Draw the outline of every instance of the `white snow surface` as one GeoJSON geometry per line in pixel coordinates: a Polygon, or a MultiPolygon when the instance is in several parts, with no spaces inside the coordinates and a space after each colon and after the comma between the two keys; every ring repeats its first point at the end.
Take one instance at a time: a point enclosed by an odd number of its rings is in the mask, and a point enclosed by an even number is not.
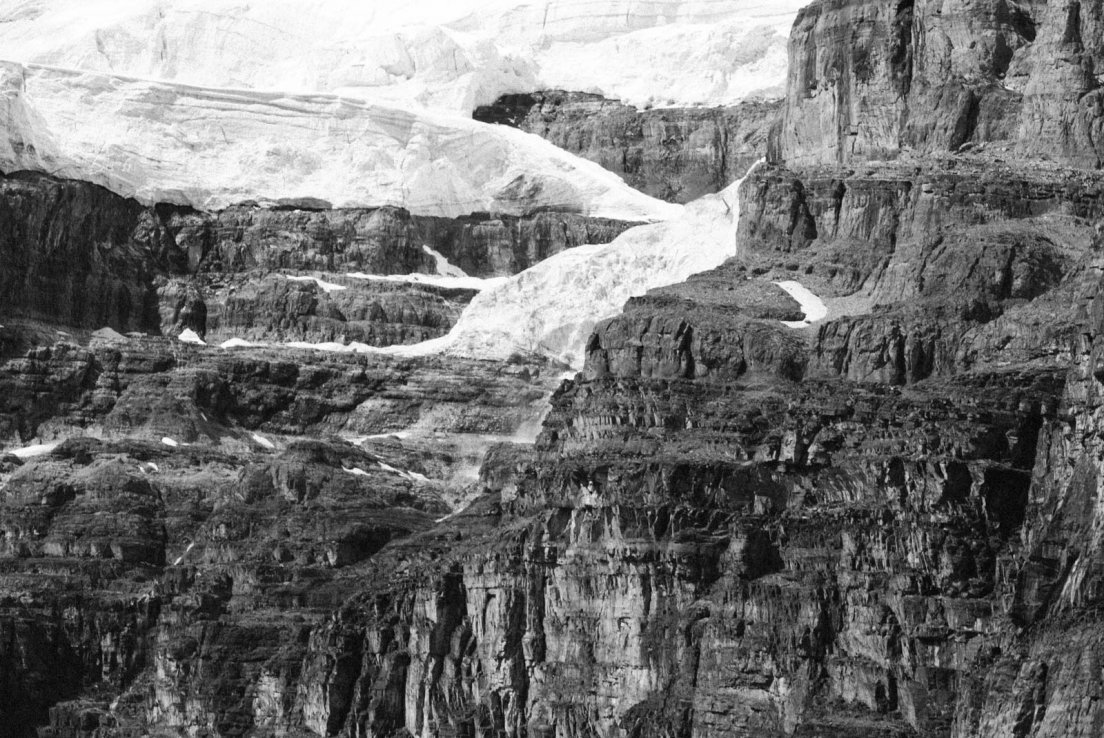
{"type": "Polygon", "coordinates": [[[270,450],[274,450],[276,448],[274,443],[258,434],[254,433],[250,435],[254,441],[263,447],[270,450]]]}
{"type": "Polygon", "coordinates": [[[821,298],[797,281],[782,281],[774,283],[797,301],[805,314],[805,319],[801,321],[782,321],[784,325],[793,328],[803,328],[825,319],[828,315],[828,308],[821,298]]]}
{"type": "Polygon", "coordinates": [[[377,462],[378,466],[383,470],[403,477],[411,481],[426,483],[430,482],[429,478],[422,474],[414,472],[398,469],[383,462],[377,462]]]}
{"type": "Polygon", "coordinates": [[[295,94],[201,87],[0,61],[0,170],[40,170],[61,177],[88,180],[147,203],[170,202],[212,211],[248,200],[266,202],[314,197],[339,207],[396,205],[418,214],[454,217],[480,211],[521,215],[541,207],[625,220],[660,221],[679,212],[676,207],[640,193],[598,165],[572,155],[543,140],[510,127],[483,124],[453,113],[399,107],[325,93],[295,94]]]}
{"type": "Polygon", "coordinates": [[[338,291],[343,291],[349,288],[335,283],[327,282],[320,278],[308,276],[293,276],[283,275],[290,281],[309,282],[313,282],[326,293],[338,291]]]}
{"type": "Polygon", "coordinates": [[[636,105],[728,104],[758,94],[780,96],[786,73],[786,39],[796,13],[808,0],[365,0],[266,0],[249,4],[234,0],[0,0],[0,48],[7,59],[204,86],[342,93],[467,112],[506,93],[550,89],[592,90],[636,105]]]}
{"type": "Polygon", "coordinates": [[[179,566],[183,561],[187,554],[193,550],[195,546],[195,541],[189,543],[182,554],[174,561],[173,566],[179,566]]]}
{"type": "Polygon", "coordinates": [[[22,460],[43,456],[48,454],[61,445],[61,441],[56,442],[37,444],[17,449],[11,450],[7,452],[22,460]]]}
{"type": "Polygon", "coordinates": [[[267,346],[267,343],[253,342],[248,341],[235,337],[225,341],[218,346],[223,349],[244,348],[257,348],[267,346]]]}
{"type": "Polygon", "coordinates": [[[342,467],[345,472],[351,475],[356,476],[369,476],[368,472],[358,467],[349,468],[347,467],[342,467]]]}
{"type": "Polygon", "coordinates": [[[178,339],[180,342],[198,345],[206,345],[206,343],[193,329],[185,329],[179,334],[178,339]]]}
{"type": "Polygon", "coordinates": [[[442,254],[433,249],[429,246],[423,244],[422,248],[424,252],[434,258],[437,274],[444,276],[458,278],[469,278],[468,274],[458,267],[454,265],[442,254]]]}

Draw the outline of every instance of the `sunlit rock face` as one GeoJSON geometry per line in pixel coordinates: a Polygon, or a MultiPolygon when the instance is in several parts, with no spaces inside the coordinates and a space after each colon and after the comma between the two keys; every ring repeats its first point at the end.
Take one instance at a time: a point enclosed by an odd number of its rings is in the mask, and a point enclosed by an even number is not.
{"type": "Polygon", "coordinates": [[[1079,3],[1036,3],[906,2],[894,3],[860,2],[814,3],[802,10],[795,25],[791,44],[786,114],[779,135],[779,154],[795,165],[832,164],[985,146],[1003,153],[1092,168],[1101,162],[1099,83],[1093,71],[1101,65],[1099,10],[1079,3]]]}

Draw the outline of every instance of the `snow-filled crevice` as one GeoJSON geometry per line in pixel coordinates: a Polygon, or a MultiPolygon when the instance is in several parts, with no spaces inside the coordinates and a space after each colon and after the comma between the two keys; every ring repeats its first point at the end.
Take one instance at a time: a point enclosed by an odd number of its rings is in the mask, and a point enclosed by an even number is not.
{"type": "Polygon", "coordinates": [[[774,283],[797,301],[800,305],[805,315],[804,321],[782,321],[787,327],[796,328],[803,328],[825,319],[830,311],[822,299],[800,283],[796,281],[780,281],[774,283]]]}

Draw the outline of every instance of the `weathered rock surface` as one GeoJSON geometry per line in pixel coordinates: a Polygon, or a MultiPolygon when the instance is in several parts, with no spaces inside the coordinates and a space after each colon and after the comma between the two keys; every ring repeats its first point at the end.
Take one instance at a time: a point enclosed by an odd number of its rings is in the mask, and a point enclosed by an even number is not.
{"type": "Polygon", "coordinates": [[[386,207],[367,209],[278,209],[243,206],[208,215],[177,211],[168,216],[166,226],[181,249],[186,250],[194,271],[238,272],[253,269],[348,272],[380,274],[435,273],[436,260],[421,247],[429,245],[471,276],[498,276],[514,274],[564,249],[584,244],[609,242],[634,223],[584,216],[569,212],[539,211],[522,217],[481,213],[459,218],[415,216],[400,208],[386,207]]]}
{"type": "MultiPolygon", "coordinates": [[[[0,365],[0,438],[71,438],[42,457],[0,456],[0,713],[20,738],[48,721],[55,735],[357,736],[662,737],[750,736],[1096,737],[1104,725],[1100,608],[1104,563],[1100,540],[1102,271],[1100,174],[1065,165],[1092,162],[1080,132],[1092,130],[1074,86],[1046,74],[1090,69],[1097,11],[1085,4],[964,2],[875,4],[861,0],[823,0],[803,12],[793,38],[794,69],[773,162],[745,183],[737,257],[717,270],[631,300],[621,315],[598,326],[588,344],[586,370],[557,388],[534,444],[495,444],[475,477],[470,464],[493,441],[519,440],[553,383],[546,367],[251,350],[232,354],[149,338],[42,345],[0,365]],[[772,282],[797,280],[826,300],[826,321],[793,329],[804,310],[772,282]],[[1048,132],[1024,133],[1028,112],[1045,94],[1062,103],[1048,132]]],[[[196,262],[159,288],[174,300],[176,322],[269,335],[365,330],[345,294],[271,276],[249,283],[261,312],[237,305],[227,278],[202,312],[187,277],[210,257],[232,261],[234,273],[282,267],[325,271],[317,241],[213,249],[206,222],[195,221],[196,262]]],[[[428,309],[401,315],[402,331],[428,329],[428,309]]],[[[300,210],[294,217],[331,229],[334,217],[300,210]]],[[[167,214],[177,233],[194,213],[167,214]]]]}
{"type": "Polygon", "coordinates": [[[684,203],[718,191],[744,176],[749,167],[765,155],[769,130],[781,108],[777,102],[747,102],[733,107],[639,109],[599,95],[575,92],[552,91],[504,96],[493,104],[476,109],[474,116],[477,120],[514,126],[547,139],[558,146],[590,160],[621,176],[628,184],[652,196],[672,202],[684,203]]]}
{"type": "Polygon", "coordinates": [[[897,157],[903,153],[924,154],[983,145],[999,155],[1045,159],[1082,167],[1098,167],[1102,161],[1099,132],[1103,115],[1097,73],[1102,61],[1100,14],[1095,5],[1076,2],[894,2],[834,0],[811,3],[800,13],[791,37],[786,106],[774,152],[792,165],[836,164],[897,157]]]}
{"type": "Polygon", "coordinates": [[[284,283],[270,274],[309,272],[378,274],[438,273],[437,253],[474,276],[512,275],[565,248],[610,241],[633,224],[566,213],[538,212],[524,217],[478,214],[458,219],[415,217],[398,208],[335,210],[302,202],[276,207],[243,206],[211,214],[168,206],[147,208],[94,185],[27,173],[0,177],[0,343],[0,356],[18,355],[30,346],[55,340],[58,328],[86,339],[88,331],[109,327],[119,332],[176,335],[189,328],[202,337],[325,342],[341,338],[379,345],[412,343],[441,335],[449,329],[473,291],[363,280],[346,281],[342,293],[326,294],[316,285],[284,283]]]}
{"type": "Polygon", "coordinates": [[[472,362],[404,361],[289,351],[224,352],[154,339],[127,339],[81,348],[60,342],[3,365],[4,435],[70,437],[50,452],[24,461],[6,455],[0,465],[0,626],[6,634],[0,647],[1,711],[11,736],[34,735],[34,727],[50,722],[56,735],[148,735],[155,731],[233,733],[298,730],[304,722],[295,697],[312,628],[326,621],[364,574],[353,574],[390,541],[433,527],[474,480],[471,450],[486,448],[491,438],[509,438],[551,387],[538,366],[499,367],[472,362]],[[432,444],[382,435],[403,429],[439,439],[432,444]]]}

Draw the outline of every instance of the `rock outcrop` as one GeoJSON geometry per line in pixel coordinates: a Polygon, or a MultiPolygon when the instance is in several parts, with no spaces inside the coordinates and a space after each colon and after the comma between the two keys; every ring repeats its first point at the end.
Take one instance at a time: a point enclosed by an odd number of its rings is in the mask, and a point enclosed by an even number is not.
{"type": "Polygon", "coordinates": [[[1093,6],[1077,2],[869,2],[814,2],[799,14],[791,39],[786,106],[774,153],[793,165],[839,164],[985,146],[998,156],[1039,158],[1080,167],[1097,168],[1101,163],[1099,82],[1095,71],[1101,64],[1099,13],[1093,6]]]}
{"type": "Polygon", "coordinates": [[[747,102],[729,107],[707,108],[665,108],[641,110],[599,95],[575,92],[550,91],[541,93],[506,95],[491,105],[478,108],[473,114],[477,120],[514,126],[547,139],[559,147],[590,160],[621,176],[628,184],[652,196],[672,202],[685,203],[720,190],[743,177],[749,168],[764,155],[768,133],[781,106],[778,102],[747,102]]]}

